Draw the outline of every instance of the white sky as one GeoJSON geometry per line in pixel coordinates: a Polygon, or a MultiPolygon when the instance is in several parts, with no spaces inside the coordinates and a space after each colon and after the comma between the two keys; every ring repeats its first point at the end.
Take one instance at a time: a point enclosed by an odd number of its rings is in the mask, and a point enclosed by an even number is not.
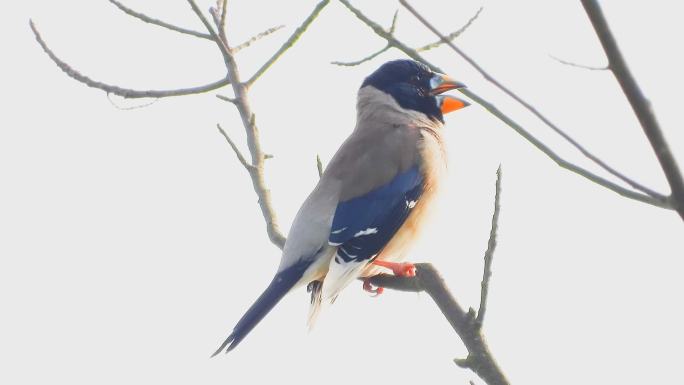
{"type": "MultiPolygon", "coordinates": [[[[221,58],[212,44],[129,19],[106,1],[48,1],[16,2],[0,16],[3,41],[0,141],[0,363],[0,384],[68,383],[73,384],[242,384],[298,381],[302,384],[395,383],[465,384],[477,376],[452,364],[452,358],[466,356],[464,347],[427,296],[390,292],[372,299],[354,283],[322,318],[312,334],[304,328],[308,299],[304,290],[290,294],[231,355],[208,359],[246,309],[270,280],[280,253],[268,242],[250,181],[214,125],[219,121],[246,152],[242,125],[234,108],[210,94],[161,100],[149,107],[127,111],[116,109],[103,94],[67,78],[39,49],[27,24],[31,16],[55,52],[84,73],[103,81],[136,88],[173,88],[203,84],[223,76],[221,58]]],[[[504,173],[500,233],[485,329],[493,353],[512,382],[524,384],[669,383],[680,377],[684,316],[681,310],[682,222],[675,213],[628,200],[560,168],[476,104],[446,117],[451,157],[449,186],[439,214],[411,259],[436,263],[463,306],[478,306],[482,258],[489,230],[496,166],[502,162],[504,173]]],[[[578,1],[413,1],[445,33],[458,28],[483,4],[481,18],[456,42],[484,67],[547,114],[554,121],[616,168],[663,193],[669,191],[651,149],[611,74],[568,67],[551,60],[548,54],[588,65],[605,65],[604,56],[578,1]]],[[[265,151],[276,156],[267,163],[267,178],[283,230],[287,230],[296,210],[316,181],[315,154],[328,161],[355,122],[355,93],[364,76],[401,52],[391,51],[357,68],[330,66],[330,60],[356,60],[382,47],[384,43],[339,4],[331,3],[305,36],[254,86],[251,96],[265,151]]],[[[609,22],[638,80],[651,101],[680,164],[684,164],[684,140],[679,93],[684,85],[684,62],[679,47],[683,33],[680,2],[603,1],[609,22]]],[[[316,1],[280,2],[231,0],[229,39],[235,43],[271,26],[285,23],[288,27],[237,56],[244,76],[252,73],[308,14],[316,1]]],[[[601,172],[486,82],[448,49],[442,48],[425,56],[512,116],[568,158],[601,172]]],[[[126,0],[128,6],[177,24],[202,30],[185,2],[126,0]]],[[[402,9],[397,34],[416,46],[435,40],[402,9]]],[[[355,2],[375,20],[389,25],[396,1],[355,2]]],[[[113,97],[120,107],[141,104],[113,97]]]]}

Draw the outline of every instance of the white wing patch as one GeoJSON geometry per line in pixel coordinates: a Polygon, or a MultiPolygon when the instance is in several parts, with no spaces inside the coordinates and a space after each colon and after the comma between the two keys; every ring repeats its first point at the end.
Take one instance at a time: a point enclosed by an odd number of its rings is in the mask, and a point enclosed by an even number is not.
{"type": "Polygon", "coordinates": [[[377,228],[368,228],[364,230],[362,230],[360,231],[355,234],[354,233],[354,237],[358,237],[368,235],[379,233],[377,228]]]}
{"type": "Polygon", "coordinates": [[[416,200],[412,200],[410,201],[406,201],[407,208],[411,209],[414,208],[417,202],[416,200]]]}
{"type": "Polygon", "coordinates": [[[348,227],[345,227],[341,228],[337,230],[332,231],[331,233],[334,234],[338,234],[346,230],[347,228],[348,227]]]}

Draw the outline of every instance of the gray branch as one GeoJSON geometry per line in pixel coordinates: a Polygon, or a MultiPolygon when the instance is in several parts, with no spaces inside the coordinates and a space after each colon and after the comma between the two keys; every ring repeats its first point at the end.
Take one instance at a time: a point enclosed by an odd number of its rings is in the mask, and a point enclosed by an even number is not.
{"type": "Polygon", "coordinates": [[[402,5],[406,8],[423,24],[443,41],[448,46],[458,54],[484,77],[488,81],[517,102],[529,111],[578,150],[585,156],[613,175],[617,177],[636,189],[641,191],[662,202],[667,202],[667,197],[644,186],[629,178],[608,165],[603,161],[591,153],[559,127],[553,123],[535,107],[515,93],[509,88],[505,86],[484,70],[481,66],[445,37],[430,23],[405,0],[399,0],[402,5]]]}
{"type": "Polygon", "coordinates": [[[381,274],[370,278],[371,283],[376,286],[402,291],[415,292],[427,292],[439,308],[454,330],[459,336],[468,350],[467,358],[453,360],[458,366],[474,371],[488,385],[505,385],[509,383],[502,371],[499,367],[487,345],[486,340],[482,332],[482,324],[484,319],[493,255],[496,245],[496,240],[500,207],[501,179],[501,167],[498,168],[497,175],[494,209],[487,250],[484,259],[484,270],[481,291],[480,309],[477,315],[471,310],[466,312],[453,296],[439,273],[434,266],[428,263],[416,264],[416,277],[401,277],[385,274],[381,274]]]}
{"type": "Polygon", "coordinates": [[[630,71],[615,40],[599,5],[595,0],[582,0],[582,3],[608,58],[609,67],[616,78],[640,123],[645,134],[648,139],[666,177],[671,189],[671,200],[680,217],[684,220],[684,181],[678,165],[672,153],[652,110],[650,102],[644,95],[630,71]]]}
{"type": "MultiPolygon", "coordinates": [[[[483,9],[481,6],[476,13],[462,27],[446,36],[446,41],[452,41],[455,39],[468,29],[479,16],[483,9]]],[[[439,40],[437,41],[415,49],[416,51],[421,52],[436,48],[444,44],[444,40],[439,40]]]]}
{"type": "MultiPolygon", "coordinates": [[[[521,136],[550,158],[560,166],[608,189],[624,197],[662,208],[673,209],[667,197],[661,196],[655,197],[625,188],[590,171],[566,160],[561,157],[510,117],[505,114],[494,105],[481,97],[471,90],[466,88],[458,90],[480,105],[504,123],[515,130],[521,136]]],[[[435,72],[444,72],[438,67],[428,61],[415,50],[385,31],[380,25],[370,19],[346,0],[338,0],[344,5],[360,20],[370,28],[380,37],[386,40],[391,46],[400,50],[414,60],[422,62],[430,67],[435,72]]]]}
{"type": "Polygon", "coordinates": [[[210,35],[181,27],[156,19],[141,13],[135,11],[127,7],[121,3],[115,0],[108,0],[115,6],[125,13],[144,22],[162,27],[180,33],[189,35],[200,38],[211,40],[210,35]]]}
{"type": "Polygon", "coordinates": [[[494,211],[492,217],[490,233],[487,249],[484,255],[484,260],[483,277],[481,283],[481,293],[479,309],[477,313],[476,323],[481,329],[486,311],[489,288],[489,283],[492,273],[491,266],[493,261],[493,257],[497,244],[498,218],[499,220],[502,171],[500,165],[497,170],[497,176],[495,188],[494,211]]]}
{"type": "Polygon", "coordinates": [[[280,30],[286,26],[280,25],[275,27],[270,28],[252,37],[246,41],[232,48],[233,53],[236,53],[241,50],[247,48],[252,44],[257,41],[274,33],[280,30]]]}
{"type": "Polygon", "coordinates": [[[252,76],[246,83],[247,87],[249,87],[254,84],[259,77],[285,53],[288,49],[292,47],[318,16],[324,7],[329,4],[330,0],[322,0],[317,4],[309,15],[297,29],[292,34],[285,42],[252,76]]]}
{"type": "Polygon", "coordinates": [[[37,41],[43,50],[58,67],[68,76],[79,82],[84,84],[89,87],[95,88],[113,94],[126,98],[159,98],[197,94],[216,90],[230,84],[230,79],[226,77],[215,82],[200,86],[187,88],[182,88],[166,90],[137,90],[104,83],[93,79],[81,73],[59,58],[46,44],[33,22],[34,21],[30,21],[30,26],[37,41]]]}
{"type": "Polygon", "coordinates": [[[603,71],[611,69],[607,66],[592,66],[581,64],[576,63],[564,60],[557,57],[549,54],[548,56],[552,59],[564,65],[593,71],[603,71]]]}

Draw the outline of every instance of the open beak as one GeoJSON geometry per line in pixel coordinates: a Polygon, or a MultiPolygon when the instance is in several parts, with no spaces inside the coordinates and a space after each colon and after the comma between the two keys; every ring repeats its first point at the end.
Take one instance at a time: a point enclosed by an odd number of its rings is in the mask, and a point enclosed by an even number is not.
{"type": "Polygon", "coordinates": [[[447,91],[467,87],[462,83],[454,80],[446,75],[435,73],[433,77],[430,80],[430,94],[436,96],[437,102],[443,114],[448,113],[471,105],[468,102],[452,96],[450,95],[439,95],[447,91]]]}

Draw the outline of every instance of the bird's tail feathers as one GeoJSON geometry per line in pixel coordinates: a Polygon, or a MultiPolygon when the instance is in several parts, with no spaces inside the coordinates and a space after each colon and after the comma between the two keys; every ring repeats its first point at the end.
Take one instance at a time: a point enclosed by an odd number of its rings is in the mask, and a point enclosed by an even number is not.
{"type": "Polygon", "coordinates": [[[302,261],[277,273],[267,288],[247,311],[238,322],[229,336],[212,356],[212,358],[225,349],[226,353],[234,349],[247,335],[275,306],[295,285],[302,277],[307,268],[311,263],[307,261],[302,261]]]}
{"type": "Polygon", "coordinates": [[[307,320],[307,324],[309,331],[313,330],[315,324],[324,304],[322,300],[322,290],[323,282],[318,280],[310,282],[307,288],[311,295],[311,299],[310,308],[307,320]]]}

